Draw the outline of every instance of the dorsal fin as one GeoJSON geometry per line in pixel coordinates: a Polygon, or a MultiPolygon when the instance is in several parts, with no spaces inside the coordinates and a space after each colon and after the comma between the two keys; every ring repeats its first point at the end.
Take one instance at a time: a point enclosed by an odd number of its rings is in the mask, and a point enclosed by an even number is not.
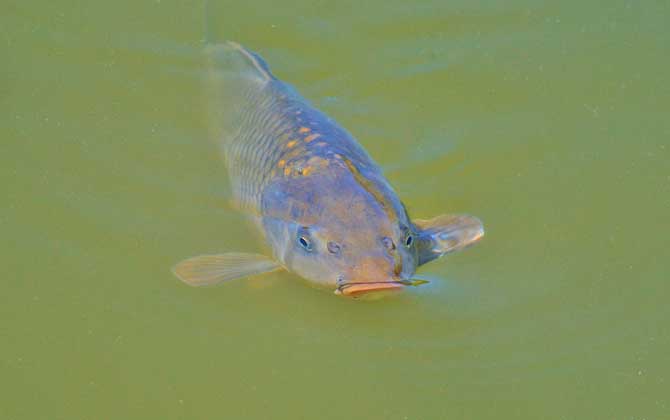
{"type": "Polygon", "coordinates": [[[266,62],[258,55],[235,42],[228,41],[221,44],[214,44],[206,46],[206,52],[210,59],[213,63],[216,70],[234,74],[241,76],[256,78],[263,82],[267,82],[275,79],[270,70],[266,62]]]}
{"type": "Polygon", "coordinates": [[[239,44],[230,40],[225,43],[231,48],[237,51],[245,57],[267,81],[275,78],[270,71],[269,67],[265,61],[257,54],[245,48],[239,44]]]}
{"type": "Polygon", "coordinates": [[[204,53],[208,66],[208,76],[206,80],[206,98],[208,102],[209,120],[212,140],[222,145],[231,140],[241,128],[240,124],[244,121],[250,110],[260,114],[266,111],[258,104],[269,104],[282,84],[271,74],[268,66],[260,56],[234,42],[205,45],[204,53]]]}

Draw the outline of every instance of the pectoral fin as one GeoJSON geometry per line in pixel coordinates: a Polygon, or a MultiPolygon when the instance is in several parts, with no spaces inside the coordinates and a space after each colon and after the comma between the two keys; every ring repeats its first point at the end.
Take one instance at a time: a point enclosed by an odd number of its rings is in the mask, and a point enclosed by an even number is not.
{"type": "Polygon", "coordinates": [[[180,262],[172,270],[178,278],[190,286],[208,286],[217,284],[228,280],[255,275],[276,270],[283,267],[278,263],[267,257],[258,254],[236,253],[228,253],[217,255],[203,255],[190,258],[180,262]]]}
{"type": "Polygon", "coordinates": [[[416,227],[420,229],[418,244],[419,265],[424,264],[445,254],[463,249],[473,244],[482,238],[484,234],[484,230],[482,222],[476,217],[468,215],[441,215],[429,220],[415,220],[414,223],[416,227]]]}

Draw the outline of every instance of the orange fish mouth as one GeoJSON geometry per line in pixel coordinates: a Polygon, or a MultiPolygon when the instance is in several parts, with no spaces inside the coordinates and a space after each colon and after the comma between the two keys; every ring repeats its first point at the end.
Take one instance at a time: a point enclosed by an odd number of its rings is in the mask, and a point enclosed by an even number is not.
{"type": "Polygon", "coordinates": [[[405,287],[405,284],[399,281],[388,281],[386,282],[354,282],[342,284],[335,290],[335,294],[346,296],[359,296],[367,293],[381,291],[396,291],[405,287]]]}

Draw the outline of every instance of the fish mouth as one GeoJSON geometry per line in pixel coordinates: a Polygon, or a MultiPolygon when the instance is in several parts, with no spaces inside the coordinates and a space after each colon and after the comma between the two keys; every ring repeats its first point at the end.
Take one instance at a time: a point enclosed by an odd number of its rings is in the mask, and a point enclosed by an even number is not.
{"type": "Polygon", "coordinates": [[[384,282],[353,282],[341,284],[335,291],[335,294],[346,296],[358,296],[372,292],[385,291],[397,291],[405,287],[405,284],[401,281],[386,281],[384,282]]]}

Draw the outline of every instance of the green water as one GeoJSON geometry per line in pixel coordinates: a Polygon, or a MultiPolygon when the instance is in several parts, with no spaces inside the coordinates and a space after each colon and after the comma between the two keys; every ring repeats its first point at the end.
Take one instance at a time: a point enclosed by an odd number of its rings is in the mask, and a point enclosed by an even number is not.
{"type": "Polygon", "coordinates": [[[0,286],[0,419],[519,419],[670,419],[669,263],[670,259],[670,55],[669,4],[665,2],[412,2],[213,2],[207,15],[215,37],[236,40],[263,54],[276,73],[350,130],[380,164],[415,218],[460,211],[480,216],[488,233],[479,245],[420,270],[435,280],[394,299],[371,302],[350,301],[310,287],[287,273],[205,289],[189,288],[173,277],[169,268],[180,259],[200,253],[258,250],[255,235],[226,203],[230,195],[224,167],[208,141],[198,50],[204,31],[201,5],[159,0],[143,2],[8,2],[0,17],[0,186],[1,281],[0,286]]]}

